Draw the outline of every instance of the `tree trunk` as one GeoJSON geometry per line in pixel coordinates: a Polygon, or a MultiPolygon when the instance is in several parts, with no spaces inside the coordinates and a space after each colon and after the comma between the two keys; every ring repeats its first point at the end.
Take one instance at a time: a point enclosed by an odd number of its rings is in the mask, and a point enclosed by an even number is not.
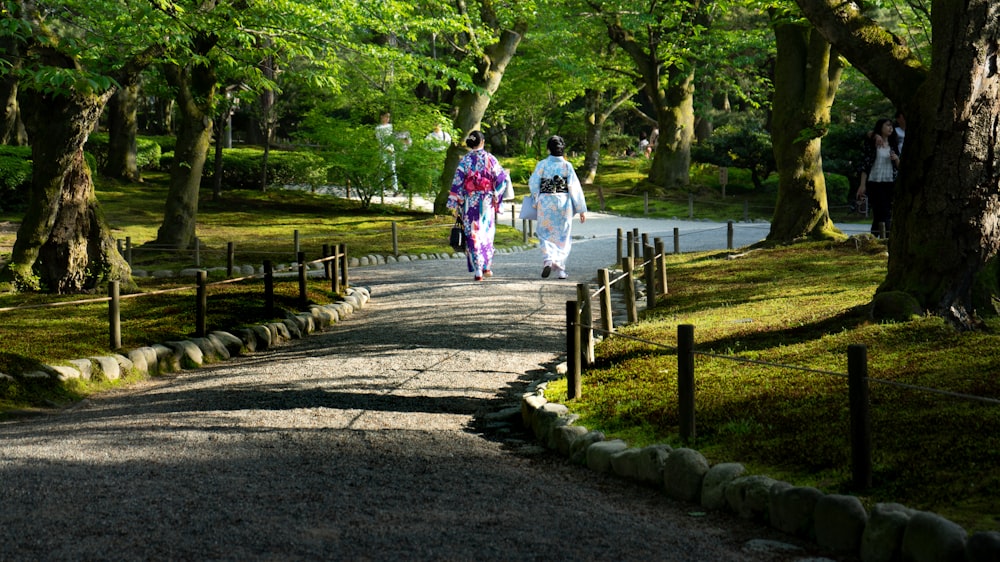
{"type": "Polygon", "coordinates": [[[163,67],[169,83],[178,91],[177,106],[179,110],[180,120],[174,158],[171,168],[171,180],[166,202],[164,219],[158,231],[156,244],[182,250],[192,248],[196,240],[196,223],[200,185],[211,139],[213,107],[215,95],[216,82],[213,69],[202,65],[186,68],[171,65],[163,67]]]}
{"type": "Polygon", "coordinates": [[[10,66],[9,70],[0,80],[0,103],[4,104],[0,124],[0,144],[22,146],[28,143],[27,135],[21,118],[19,105],[17,100],[19,85],[18,79],[15,75],[21,64],[19,53],[20,47],[16,41],[6,37],[6,39],[0,39],[0,47],[6,54],[0,57],[2,64],[10,66]]]}
{"type": "Polygon", "coordinates": [[[516,30],[505,30],[500,35],[499,41],[487,48],[483,58],[478,65],[478,71],[473,83],[482,90],[472,91],[463,91],[456,97],[454,126],[461,134],[459,146],[451,145],[448,150],[440,181],[440,188],[434,203],[434,213],[439,214],[447,214],[447,200],[453,178],[459,161],[466,151],[462,148],[466,134],[479,128],[492,95],[496,92],[507,66],[513,57],[524,33],[523,25],[516,30]]]}
{"type": "Polygon", "coordinates": [[[607,116],[601,112],[600,105],[602,92],[595,89],[586,89],[585,94],[585,126],[586,130],[585,139],[585,159],[579,175],[582,184],[591,185],[596,177],[597,169],[599,164],[602,132],[607,116]]]}
{"type": "Polygon", "coordinates": [[[91,290],[102,280],[129,281],[131,269],[118,252],[115,242],[99,208],[89,170],[84,159],[83,147],[111,92],[99,96],[75,92],[56,95],[32,92],[21,97],[21,105],[32,142],[33,173],[29,207],[18,231],[10,262],[0,278],[21,290],[43,289],[62,294],[91,290]]]}
{"type": "Polygon", "coordinates": [[[665,89],[647,88],[651,102],[655,103],[657,123],[660,133],[655,149],[648,178],[651,183],[669,189],[688,185],[690,180],[691,144],[693,139],[694,123],[693,97],[694,91],[694,73],[673,69],[670,73],[670,81],[665,89]]]}
{"type": "Polygon", "coordinates": [[[830,218],[821,155],[821,136],[829,126],[830,114],[843,66],[826,40],[808,24],[804,25],[782,19],[773,12],[771,17],[776,38],[775,89],[772,107],[781,108],[773,115],[772,143],[779,176],[778,196],[768,240],[786,243],[801,238],[825,239],[836,238],[839,234],[830,218]]]}
{"type": "Polygon", "coordinates": [[[896,185],[887,276],[876,294],[876,302],[902,292],[912,298],[918,307],[940,315],[962,329],[978,325],[974,302],[984,302],[998,290],[996,284],[977,285],[976,279],[1000,248],[1000,171],[997,161],[997,148],[1000,144],[1000,78],[997,45],[1000,41],[999,10],[994,0],[970,0],[966,2],[934,1],[932,12],[934,38],[930,70],[924,67],[900,41],[858,14],[852,5],[833,0],[796,0],[805,14],[825,37],[905,112],[907,120],[907,135],[896,185]]]}
{"type": "Polygon", "coordinates": [[[137,112],[139,88],[138,84],[128,84],[119,89],[111,99],[108,105],[108,130],[109,134],[108,157],[102,172],[107,177],[135,182],[141,180],[137,164],[137,112]]]}

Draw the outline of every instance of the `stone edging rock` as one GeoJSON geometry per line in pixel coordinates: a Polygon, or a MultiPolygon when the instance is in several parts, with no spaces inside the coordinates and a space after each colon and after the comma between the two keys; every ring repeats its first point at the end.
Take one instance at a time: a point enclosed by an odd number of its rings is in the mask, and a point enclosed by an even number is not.
{"type": "Polygon", "coordinates": [[[324,305],[311,305],[308,312],[291,313],[283,320],[232,331],[214,331],[204,337],[173,341],[136,348],[124,354],[115,354],[70,360],[70,365],[43,365],[42,369],[21,375],[25,378],[57,378],[61,380],[78,379],[90,380],[96,376],[116,381],[125,373],[134,373],[146,376],[156,376],[188,369],[196,369],[206,364],[226,360],[247,352],[262,351],[292,339],[299,339],[317,331],[323,330],[363,308],[370,299],[370,290],[362,287],[350,287],[341,301],[324,305]]]}
{"type": "Polygon", "coordinates": [[[566,366],[564,362],[545,378],[529,385],[521,400],[521,421],[541,445],[595,471],[614,475],[658,488],[672,498],[697,504],[707,510],[726,510],[742,518],[760,522],[789,535],[813,542],[834,553],[859,557],[864,562],[888,562],[900,560],[935,562],[983,562],[1000,560],[1000,531],[978,532],[970,536],[961,526],[934,513],[915,510],[896,503],[876,504],[869,514],[856,496],[823,493],[816,488],[795,486],[763,475],[748,475],[744,466],[738,463],[720,463],[713,466],[697,450],[658,445],[634,449],[620,439],[607,440],[604,434],[575,424],[577,418],[565,405],[548,402],[543,395],[549,381],[564,377],[566,366]]]}

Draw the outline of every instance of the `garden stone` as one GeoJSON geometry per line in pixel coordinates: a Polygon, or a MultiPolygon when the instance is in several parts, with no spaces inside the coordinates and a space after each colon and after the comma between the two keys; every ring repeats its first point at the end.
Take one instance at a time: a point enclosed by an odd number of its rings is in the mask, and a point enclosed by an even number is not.
{"type": "Polygon", "coordinates": [[[547,403],[538,408],[535,414],[532,430],[536,438],[541,444],[546,445],[549,441],[549,434],[552,430],[560,416],[566,415],[569,410],[565,405],[554,403],[547,403]]]}
{"type": "Polygon", "coordinates": [[[730,482],[743,475],[747,471],[741,463],[720,463],[710,468],[703,479],[701,495],[701,507],[712,510],[721,510],[727,506],[725,491],[730,482]]]}
{"type": "Polygon", "coordinates": [[[90,357],[90,359],[96,368],[96,373],[101,375],[105,378],[110,381],[118,380],[121,376],[121,369],[119,363],[114,357],[104,356],[94,357],[90,357]]]}
{"type": "Polygon", "coordinates": [[[663,475],[663,486],[668,496],[676,499],[693,502],[699,502],[703,479],[709,468],[708,462],[700,452],[687,448],[673,449],[664,462],[663,475]]]}
{"type": "Polygon", "coordinates": [[[734,479],[726,486],[725,491],[726,500],[733,512],[743,519],[766,521],[769,515],[770,499],[770,489],[778,482],[769,476],[757,475],[751,475],[734,479]]]}
{"type": "Polygon", "coordinates": [[[178,277],[189,277],[193,278],[197,276],[197,274],[202,270],[199,268],[187,268],[180,270],[178,277]]]}
{"type": "Polygon", "coordinates": [[[148,347],[139,347],[128,352],[128,356],[137,372],[142,375],[147,376],[157,376],[157,364],[155,351],[148,347]]]}
{"type": "Polygon", "coordinates": [[[273,333],[267,326],[257,325],[250,328],[255,337],[256,342],[255,349],[259,351],[263,351],[269,349],[273,346],[273,333]]]}
{"type": "Polygon", "coordinates": [[[960,526],[934,513],[918,511],[911,516],[904,532],[902,550],[904,559],[916,562],[965,562],[966,531],[960,526]]]}
{"type": "Polygon", "coordinates": [[[982,531],[974,534],[969,538],[966,544],[966,558],[968,562],[995,562],[1000,561],[1000,532],[994,531],[982,531]]]}
{"type": "Polygon", "coordinates": [[[864,507],[856,496],[831,494],[824,496],[817,501],[814,516],[814,527],[817,544],[838,553],[857,553],[860,547],[862,534],[866,525],[868,517],[864,507]]]}
{"type": "MultiPolygon", "coordinates": [[[[61,381],[65,381],[73,379],[80,379],[82,376],[80,370],[74,367],[62,365],[52,366],[46,365],[46,368],[51,370],[56,373],[56,377],[61,381]]],[[[8,375],[3,375],[0,379],[7,376],[8,375]]]]}
{"type": "Polygon", "coordinates": [[[586,448],[586,464],[588,468],[597,472],[604,473],[609,473],[612,471],[611,460],[612,455],[627,448],[627,444],[621,438],[608,441],[595,442],[586,448]]]}
{"type": "Polygon", "coordinates": [[[172,350],[177,364],[183,369],[191,369],[200,368],[204,363],[204,357],[200,348],[194,343],[187,340],[179,341],[165,342],[165,345],[172,350]]]}
{"type": "Polygon", "coordinates": [[[190,341],[201,351],[202,357],[202,364],[215,363],[229,358],[227,353],[221,346],[217,346],[213,341],[206,337],[192,338],[190,341]],[[225,357],[221,353],[226,353],[225,357]]]}
{"type": "Polygon", "coordinates": [[[605,437],[604,433],[599,431],[588,431],[587,433],[579,437],[572,444],[571,449],[571,461],[580,464],[586,464],[586,460],[587,452],[592,444],[604,441],[605,437]]]}
{"type": "Polygon", "coordinates": [[[267,325],[271,331],[274,337],[273,342],[278,343],[286,342],[291,340],[292,336],[288,326],[283,322],[274,322],[267,325]]]}
{"type": "Polygon", "coordinates": [[[898,503],[878,503],[872,508],[862,536],[860,554],[862,562],[892,562],[901,559],[903,535],[909,520],[914,511],[898,503]]]}
{"type": "Polygon", "coordinates": [[[785,533],[807,539],[813,538],[814,528],[814,512],[819,499],[823,497],[824,493],[814,487],[784,487],[776,485],[772,489],[770,516],[771,526],[776,529],[785,533]]]}
{"type": "Polygon", "coordinates": [[[166,278],[170,278],[174,277],[174,272],[170,270],[154,270],[152,273],[152,277],[158,279],[166,278]]]}
{"type": "Polygon", "coordinates": [[[641,450],[637,448],[627,448],[611,455],[610,460],[612,472],[618,476],[626,479],[635,481],[638,480],[638,467],[637,469],[638,458],[641,454],[641,450]]]}
{"type": "Polygon", "coordinates": [[[255,268],[251,265],[244,265],[239,267],[239,272],[241,276],[251,276],[255,275],[255,268]]]}
{"type": "Polygon", "coordinates": [[[230,333],[225,331],[214,331],[209,334],[209,337],[213,337],[217,339],[220,344],[225,348],[231,357],[239,356],[243,353],[244,347],[243,341],[241,339],[230,333]]]}
{"type": "Polygon", "coordinates": [[[663,479],[664,462],[672,450],[669,445],[661,444],[656,444],[642,448],[640,454],[636,460],[637,464],[636,469],[636,478],[641,482],[655,486],[659,486],[663,479]]]}
{"type": "Polygon", "coordinates": [[[92,380],[94,371],[93,364],[88,359],[73,359],[68,361],[73,366],[79,371],[80,377],[84,380],[92,380]]]}
{"type": "Polygon", "coordinates": [[[555,445],[554,450],[558,451],[564,457],[570,457],[573,443],[588,432],[586,427],[574,425],[566,425],[557,427],[553,433],[555,440],[555,445]]]}
{"type": "Polygon", "coordinates": [[[542,395],[536,394],[535,395],[525,396],[521,402],[522,422],[525,428],[534,432],[535,423],[535,419],[538,410],[546,404],[547,400],[542,395]]]}
{"type": "Polygon", "coordinates": [[[180,357],[172,348],[162,344],[155,344],[151,346],[154,350],[157,358],[158,372],[164,374],[179,371],[181,370],[180,357]]]}
{"type": "Polygon", "coordinates": [[[286,318],[281,321],[281,325],[283,325],[288,335],[285,341],[293,339],[301,339],[303,335],[303,331],[295,319],[286,318]]]}
{"type": "Polygon", "coordinates": [[[126,376],[132,374],[135,370],[135,366],[133,361],[127,357],[120,354],[116,354],[112,356],[117,362],[122,376],[126,376]]]}

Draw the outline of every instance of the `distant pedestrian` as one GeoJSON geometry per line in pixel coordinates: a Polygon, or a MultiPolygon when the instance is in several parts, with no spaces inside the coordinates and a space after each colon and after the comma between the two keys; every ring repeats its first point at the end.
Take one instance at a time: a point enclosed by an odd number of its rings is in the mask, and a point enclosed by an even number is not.
{"type": "Polygon", "coordinates": [[[448,132],[443,130],[440,124],[435,124],[433,131],[428,134],[424,139],[430,142],[431,149],[435,151],[445,151],[452,142],[452,137],[448,132]]]}
{"type": "Polygon", "coordinates": [[[892,203],[899,156],[896,151],[897,141],[892,121],[888,119],[879,119],[866,141],[857,197],[860,200],[866,197],[873,219],[871,233],[877,236],[881,231],[880,225],[884,224],[887,232],[891,227],[892,203]]]}
{"type": "MultiPolygon", "coordinates": [[[[398,193],[399,189],[396,168],[395,149],[394,142],[395,138],[390,112],[387,111],[380,114],[380,123],[375,128],[375,136],[379,143],[383,162],[385,163],[391,176],[391,189],[393,193],[398,193]]],[[[383,195],[384,193],[384,180],[383,182],[383,195]]]]}
{"type": "Polygon", "coordinates": [[[459,161],[446,205],[462,220],[466,241],[466,251],[468,270],[474,273],[474,279],[480,281],[493,275],[492,266],[497,214],[505,193],[510,187],[511,180],[508,173],[494,156],[484,149],[485,137],[481,131],[471,131],[466,140],[466,144],[470,151],[459,161]]]}
{"type": "Polygon", "coordinates": [[[582,187],[573,167],[564,157],[565,142],[560,136],[553,136],[548,140],[547,145],[550,156],[538,163],[529,179],[530,192],[534,196],[538,213],[538,223],[536,233],[540,241],[543,260],[542,278],[547,278],[555,268],[559,279],[567,279],[566,263],[571,250],[572,239],[571,235],[573,215],[579,214],[581,223],[585,222],[587,207],[582,187]]]}

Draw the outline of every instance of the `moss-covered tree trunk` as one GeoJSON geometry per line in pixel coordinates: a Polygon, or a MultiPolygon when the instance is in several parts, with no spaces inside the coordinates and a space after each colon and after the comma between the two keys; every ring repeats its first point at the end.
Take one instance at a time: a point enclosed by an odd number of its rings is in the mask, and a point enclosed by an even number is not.
{"type": "Polygon", "coordinates": [[[109,140],[108,147],[108,156],[102,173],[107,177],[131,181],[140,181],[140,174],[137,163],[137,112],[139,89],[138,84],[127,84],[120,88],[110,100],[107,107],[109,140]]]}
{"type": "Polygon", "coordinates": [[[525,31],[525,26],[521,25],[514,30],[505,30],[500,33],[499,41],[485,49],[484,55],[477,65],[477,71],[474,81],[479,90],[475,91],[463,91],[458,94],[454,106],[454,128],[460,132],[461,136],[458,143],[451,145],[448,149],[440,181],[440,187],[434,202],[434,213],[439,214],[447,214],[447,200],[451,184],[460,159],[465,154],[464,139],[467,134],[479,128],[491,97],[499,86],[507,66],[513,58],[525,31]]]}
{"type": "Polygon", "coordinates": [[[659,131],[648,178],[651,183],[670,189],[688,185],[690,181],[691,147],[695,124],[693,103],[694,91],[694,73],[674,68],[669,73],[669,81],[667,87],[656,91],[656,95],[650,98],[655,104],[657,124],[659,131]]]}
{"type": "Polygon", "coordinates": [[[75,293],[92,289],[102,280],[129,281],[131,269],[118,252],[110,230],[104,220],[96,198],[90,171],[84,159],[83,147],[111,93],[96,95],[74,91],[53,95],[34,92],[23,95],[20,100],[32,146],[33,170],[29,206],[19,229],[10,261],[0,278],[22,290],[42,289],[59,293],[75,293]]]}
{"type": "Polygon", "coordinates": [[[192,248],[196,240],[196,225],[200,185],[212,135],[216,83],[214,70],[210,67],[201,65],[186,67],[167,65],[164,70],[169,82],[177,91],[177,105],[179,116],[177,139],[171,171],[170,186],[167,197],[163,222],[158,230],[156,244],[180,250],[192,248]]]}
{"type": "Polygon", "coordinates": [[[778,195],[768,240],[786,242],[802,238],[822,239],[835,237],[839,234],[830,218],[821,155],[821,137],[830,123],[830,111],[839,82],[842,66],[829,44],[810,24],[793,21],[772,10],[771,18],[776,38],[775,89],[773,101],[774,112],[771,138],[779,177],[778,195]]]}
{"type": "Polygon", "coordinates": [[[995,0],[935,1],[932,8],[933,42],[930,68],[924,65],[898,39],[861,15],[853,4],[832,0],[795,0],[815,27],[907,115],[907,133],[895,194],[887,276],[876,293],[876,302],[905,293],[919,308],[940,315],[961,328],[977,326],[975,302],[985,302],[1000,291],[996,284],[980,285],[975,280],[1000,249],[1000,164],[997,156],[1000,143],[1000,23],[995,0]]]}

